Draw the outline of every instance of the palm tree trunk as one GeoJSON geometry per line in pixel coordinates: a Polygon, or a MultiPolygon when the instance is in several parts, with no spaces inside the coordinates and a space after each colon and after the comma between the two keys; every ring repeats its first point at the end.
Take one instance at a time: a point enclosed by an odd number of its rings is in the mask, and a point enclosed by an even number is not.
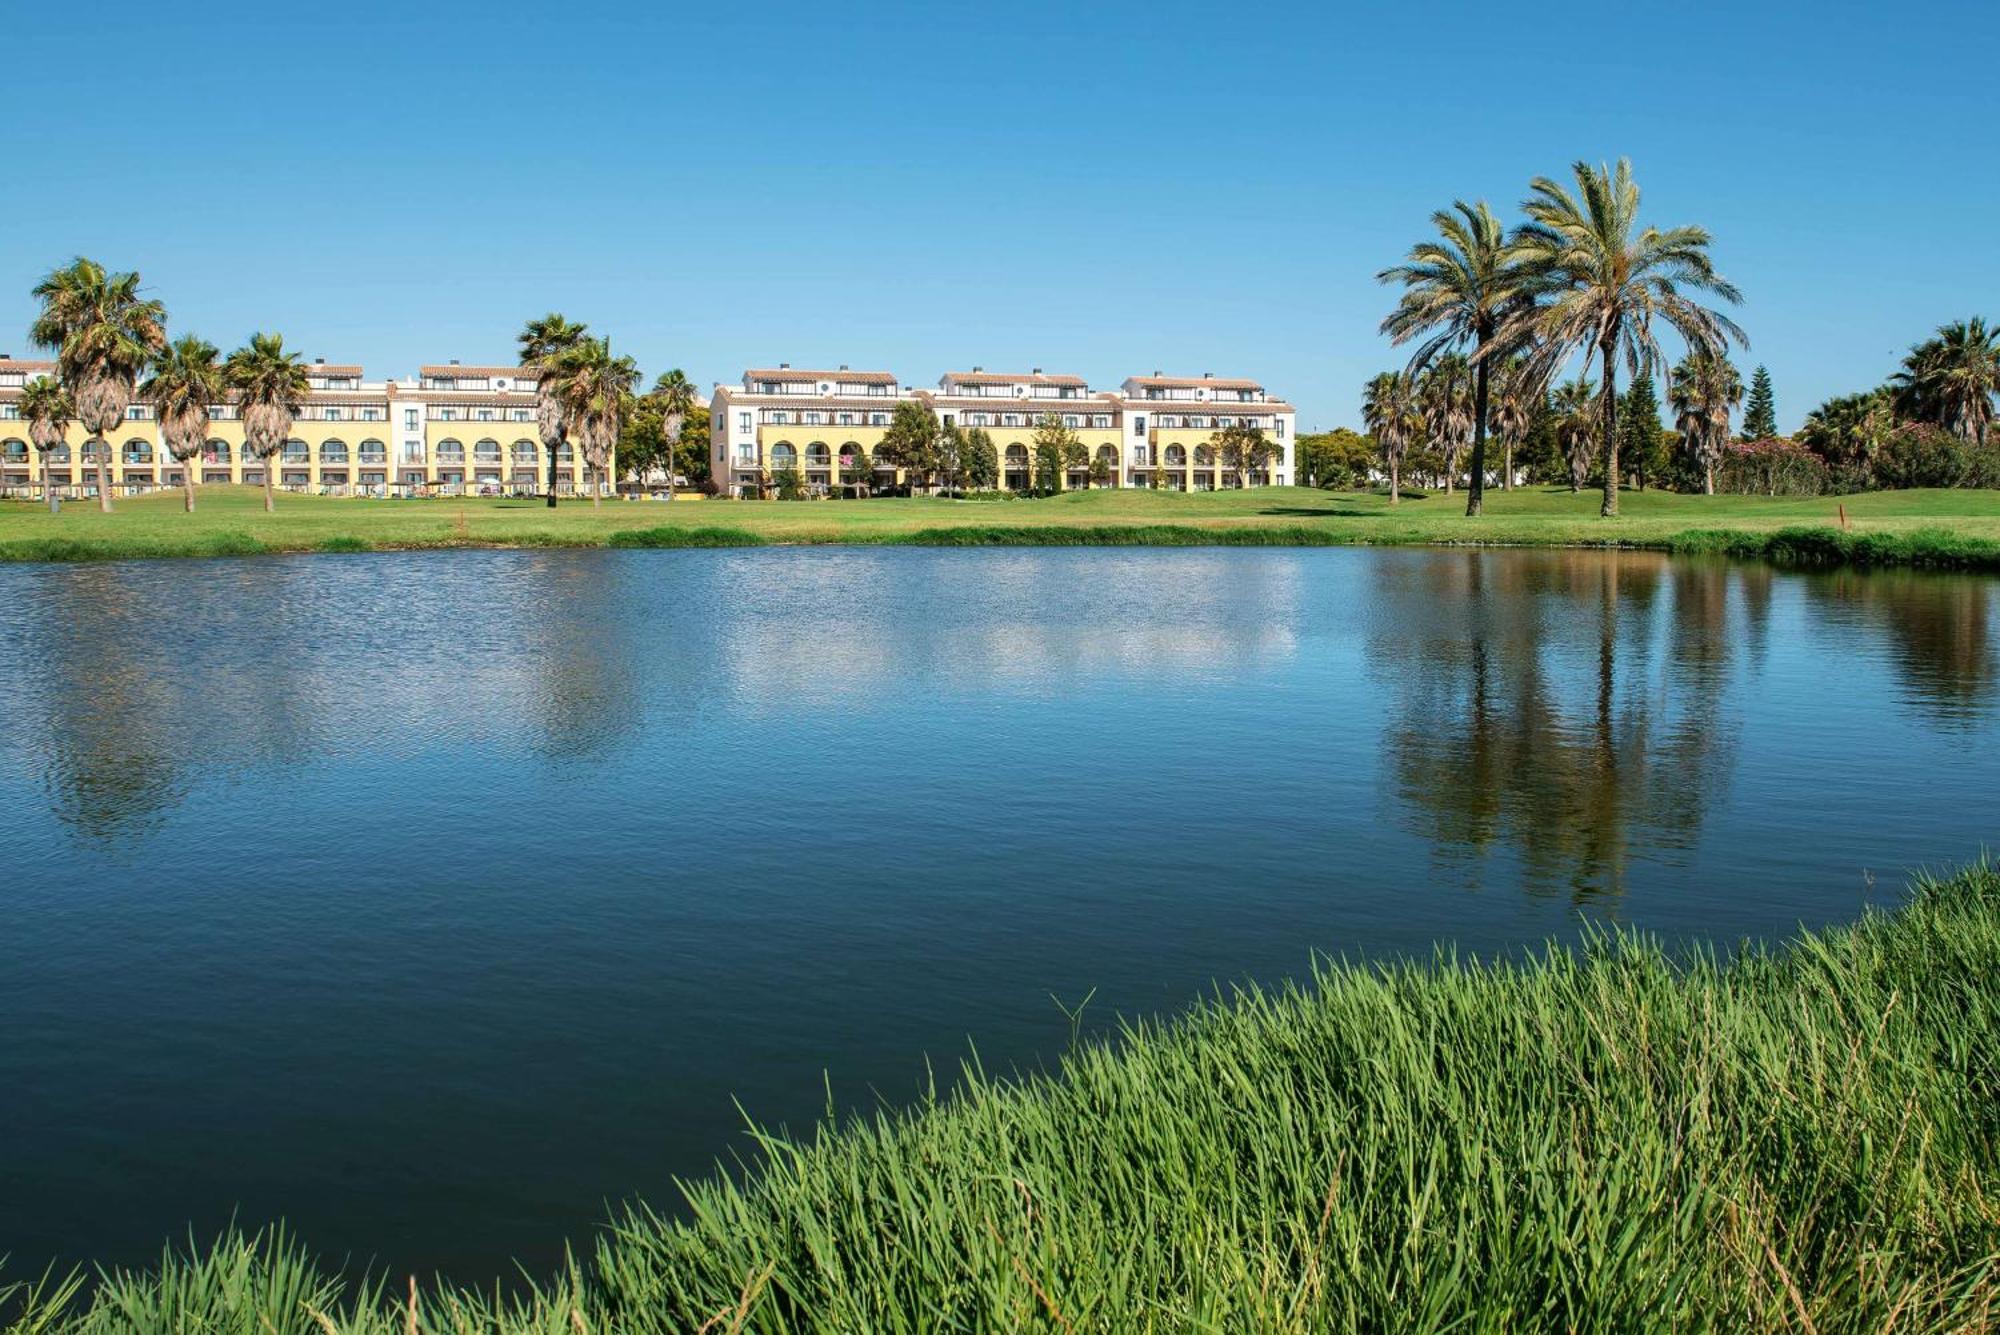
{"type": "Polygon", "coordinates": [[[1616,344],[1614,338],[1599,344],[1604,358],[1603,411],[1604,444],[1603,449],[1604,470],[1603,495],[1600,517],[1616,517],[1618,513],[1619,463],[1616,429],[1616,379],[1614,357],[1616,344]]]}
{"type": "Polygon", "coordinates": [[[588,478],[593,509],[601,508],[602,494],[602,482],[601,475],[595,467],[586,465],[586,474],[588,478]]]}
{"type": "Polygon", "coordinates": [[[1514,446],[1512,438],[1508,437],[1503,442],[1504,468],[1502,483],[1502,491],[1510,491],[1514,489],[1514,446]]]}
{"type": "Polygon", "coordinates": [[[1714,470],[1712,465],[1705,467],[1705,474],[1704,495],[1711,496],[1715,495],[1714,484],[1714,470]]]}
{"type": "Polygon", "coordinates": [[[195,480],[194,467],[192,461],[183,461],[184,511],[190,514],[195,512],[195,480]]]}
{"type": "Polygon", "coordinates": [[[547,508],[556,508],[558,504],[558,473],[560,445],[549,445],[550,459],[548,477],[547,508]]]}
{"type": "Polygon", "coordinates": [[[263,465],[264,510],[268,513],[275,512],[275,490],[274,486],[275,466],[278,456],[275,452],[263,457],[263,465]]]}
{"type": "Polygon", "coordinates": [[[43,455],[42,466],[44,490],[50,514],[55,515],[60,513],[60,499],[53,485],[52,478],[52,466],[49,459],[49,452],[45,451],[43,455]]]}
{"type": "Polygon", "coordinates": [[[1390,462],[1390,472],[1391,488],[1389,502],[1392,507],[1400,504],[1399,460],[1392,455],[1390,462]]]}
{"type": "Polygon", "coordinates": [[[1467,517],[1479,517],[1483,510],[1484,477],[1486,453],[1486,425],[1489,397],[1489,366],[1487,360],[1478,354],[1484,350],[1486,339],[1482,334],[1475,355],[1475,417],[1470,479],[1466,511],[1467,517]]]}
{"type": "Polygon", "coordinates": [[[110,445],[108,439],[105,443],[105,451],[99,454],[98,475],[100,512],[110,514],[113,510],[110,487],[111,468],[109,451],[110,445]]]}

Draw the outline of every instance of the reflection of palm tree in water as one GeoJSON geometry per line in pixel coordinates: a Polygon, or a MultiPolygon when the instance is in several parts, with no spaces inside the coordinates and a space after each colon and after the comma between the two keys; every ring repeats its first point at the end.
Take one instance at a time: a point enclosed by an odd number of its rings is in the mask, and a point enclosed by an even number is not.
{"type": "Polygon", "coordinates": [[[1428,562],[1420,595],[1430,609],[1429,633],[1380,637],[1377,647],[1402,688],[1397,717],[1386,734],[1402,802],[1440,851],[1485,854],[1498,845],[1519,857],[1531,890],[1566,884],[1579,900],[1621,890],[1631,858],[1688,847],[1728,767],[1731,749],[1713,707],[1730,641],[1723,635],[1728,573],[1723,567],[1674,569],[1670,640],[1657,698],[1646,689],[1655,657],[1650,626],[1666,563],[1652,556],[1581,554],[1466,554],[1428,562]]]}
{"type": "Polygon", "coordinates": [[[1809,598],[1819,605],[1844,607],[1882,628],[1888,658],[1909,694],[1927,714],[1944,723],[1967,722],[1984,715],[1995,695],[2000,672],[1991,631],[1996,585],[1990,578],[1923,572],[1842,570],[1809,578],[1805,585],[1809,598]]]}

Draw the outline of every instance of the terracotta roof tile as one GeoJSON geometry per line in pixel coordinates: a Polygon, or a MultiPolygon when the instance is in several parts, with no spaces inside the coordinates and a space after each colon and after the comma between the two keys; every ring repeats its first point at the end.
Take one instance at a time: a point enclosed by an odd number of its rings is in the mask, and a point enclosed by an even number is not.
{"type": "Polygon", "coordinates": [[[1086,388],[1086,382],[1082,377],[1065,374],[1047,374],[1036,372],[1021,374],[995,373],[976,371],[972,372],[947,372],[941,379],[963,384],[1027,384],[1035,386],[1086,388]]]}
{"type": "Polygon", "coordinates": [[[500,377],[538,379],[538,372],[532,368],[513,366],[475,366],[451,364],[447,365],[425,365],[418,368],[422,377],[500,377]]]}
{"type": "Polygon", "coordinates": [[[1214,389],[1239,390],[1262,390],[1262,385],[1254,380],[1205,377],[1152,376],[1132,376],[1127,382],[1144,387],[1175,388],[1207,387],[1214,389]]]}

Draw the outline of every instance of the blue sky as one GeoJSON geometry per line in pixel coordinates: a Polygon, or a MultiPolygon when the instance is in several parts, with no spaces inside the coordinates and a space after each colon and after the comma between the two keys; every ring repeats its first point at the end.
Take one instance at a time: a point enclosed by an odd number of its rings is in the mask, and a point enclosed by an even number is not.
{"type": "Polygon", "coordinates": [[[971,365],[1073,369],[1105,387],[1134,372],[1253,374],[1300,404],[1302,428],[1353,424],[1364,377],[1401,359],[1374,332],[1390,296],[1373,281],[1454,197],[1487,198],[1511,217],[1530,177],[1582,159],[1633,158],[1651,221],[1708,225],[1719,267],[1744,290],[1750,364],[1770,365],[1786,430],[1823,396],[1880,382],[1907,346],[1946,318],[1998,314],[2000,154],[1994,147],[1996,9],[1976,5],[1386,6],[1378,10],[1244,5],[715,6],[350,3],[331,8],[133,3],[17,6],[6,16],[9,210],[0,220],[0,350],[25,354],[32,282],[78,252],[142,273],[173,323],[227,347],[269,327],[306,353],[400,375],[424,361],[505,359],[523,319],[554,308],[608,332],[652,374],[678,364],[703,386],[755,364],[887,366],[917,384],[971,365]],[[72,57],[116,35],[126,61],[80,70],[72,57]]]}

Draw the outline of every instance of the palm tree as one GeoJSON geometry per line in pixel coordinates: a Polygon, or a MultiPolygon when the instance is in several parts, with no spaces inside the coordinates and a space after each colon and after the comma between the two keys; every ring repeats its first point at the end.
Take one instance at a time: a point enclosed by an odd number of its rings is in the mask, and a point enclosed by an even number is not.
{"type": "Polygon", "coordinates": [[[675,490],[676,456],[688,413],[697,401],[697,390],[679,367],[658,377],[650,393],[662,410],[662,432],[667,448],[667,499],[674,500],[675,490]]]}
{"type": "Polygon", "coordinates": [[[266,512],[274,511],[274,477],[277,461],[310,389],[310,379],[299,355],[284,348],[281,333],[255,333],[247,345],[231,353],[224,366],[225,382],[242,410],[246,452],[262,459],[266,512]]]}
{"type": "Polygon", "coordinates": [[[2000,327],[1989,330],[1983,318],[1974,318],[1940,327],[1937,336],[1914,347],[1892,380],[1898,409],[1913,420],[1929,421],[1946,428],[1965,442],[1983,444],[1994,415],[1993,395],[2000,391],[2000,327]]]}
{"type": "Polygon", "coordinates": [[[131,405],[138,373],[164,344],[166,311],[159,301],[139,297],[139,274],[109,272],[95,262],[80,256],[71,266],[49,273],[31,292],[43,308],[31,326],[30,337],[37,344],[56,353],[59,377],[69,394],[76,417],[90,437],[98,441],[98,492],[101,511],[111,512],[109,436],[131,405]]]}
{"type": "Polygon", "coordinates": [[[53,485],[50,458],[54,451],[64,443],[68,421],[74,416],[74,409],[67,392],[55,377],[43,376],[30,381],[23,391],[19,404],[32,443],[41,458],[44,491],[51,515],[60,512],[60,499],[53,485]]]}
{"type": "Polygon", "coordinates": [[[1709,233],[1697,226],[1639,228],[1640,193],[1623,158],[1613,170],[1579,161],[1572,165],[1577,194],[1550,178],[1536,178],[1523,208],[1530,219],[1518,229],[1509,255],[1519,266],[1521,289],[1539,303],[1514,312],[1498,339],[1503,346],[1537,345],[1536,356],[1554,366],[1578,349],[1584,350],[1586,376],[1593,358],[1603,363],[1601,448],[1604,454],[1603,516],[1616,516],[1618,507],[1616,372],[1620,358],[1633,375],[1648,374],[1664,360],[1652,329],[1656,317],[1673,327],[1691,349],[1722,355],[1730,338],[1747,347],[1743,331],[1724,315],[1688,299],[1686,291],[1709,292],[1735,304],[1741,293],[1716,272],[1708,255],[1709,233]]]}
{"type": "Polygon", "coordinates": [[[1476,413],[1471,369],[1463,355],[1448,352],[1434,361],[1417,380],[1417,395],[1428,440],[1444,463],[1444,492],[1449,495],[1461,463],[1476,413]]]}
{"type": "Polygon", "coordinates": [[[1806,415],[1797,439],[1827,460],[1837,470],[1869,474],[1874,456],[1896,426],[1893,390],[1884,387],[1864,394],[1846,395],[1827,400],[1806,415]]]}
{"type": "Polygon", "coordinates": [[[1594,451],[1594,436],[1601,423],[1594,419],[1592,400],[1593,386],[1587,377],[1566,382],[1555,391],[1551,404],[1557,438],[1570,472],[1573,493],[1579,493],[1587,482],[1590,463],[1594,451]]]}
{"type": "Polygon", "coordinates": [[[1714,495],[1714,475],[1725,443],[1729,440],[1731,411],[1742,400],[1744,389],[1739,373],[1726,357],[1705,350],[1691,353],[1673,367],[1669,382],[1669,403],[1677,415],[1677,427],[1704,473],[1704,494],[1714,495]]]}
{"type": "Polygon", "coordinates": [[[1391,506],[1400,504],[1400,462],[1419,421],[1410,377],[1406,373],[1390,371],[1377,374],[1366,386],[1362,410],[1364,425],[1377,444],[1390,470],[1390,502],[1391,506]]]}
{"type": "Polygon", "coordinates": [[[1472,460],[1466,514],[1477,517],[1483,509],[1486,428],[1489,404],[1489,348],[1506,321],[1519,316],[1527,301],[1502,225],[1484,201],[1472,206],[1461,200],[1431,216],[1443,241],[1422,241],[1413,247],[1405,263],[1379,272],[1377,280],[1404,285],[1398,305],[1380,325],[1396,345],[1422,334],[1431,335],[1412,355],[1409,370],[1416,374],[1444,350],[1472,344],[1472,460]]]}
{"type": "Polygon", "coordinates": [[[1537,377],[1532,359],[1515,356],[1499,367],[1491,410],[1492,426],[1504,449],[1502,486],[1504,490],[1513,490],[1515,452],[1533,428],[1537,410],[1546,398],[1545,386],[1537,377]]]}
{"type": "Polygon", "coordinates": [[[550,367],[567,432],[574,435],[592,479],[591,494],[594,506],[601,506],[602,478],[610,467],[612,455],[641,372],[631,357],[613,355],[608,338],[585,337],[557,355],[550,367]]]}
{"type": "Polygon", "coordinates": [[[557,506],[558,461],[563,447],[567,442],[570,424],[565,416],[562,396],[551,375],[557,358],[580,343],[586,337],[586,325],[569,321],[561,314],[551,313],[527,323],[517,339],[522,366],[537,372],[537,419],[539,436],[548,452],[549,462],[547,504],[550,509],[557,506]]]}
{"type": "Polygon", "coordinates": [[[182,467],[185,512],[195,511],[195,461],[205,445],[209,431],[210,407],[223,401],[228,391],[217,347],[194,335],[184,335],[154,356],[151,372],[139,389],[140,398],[154,407],[165,448],[182,467]]]}

